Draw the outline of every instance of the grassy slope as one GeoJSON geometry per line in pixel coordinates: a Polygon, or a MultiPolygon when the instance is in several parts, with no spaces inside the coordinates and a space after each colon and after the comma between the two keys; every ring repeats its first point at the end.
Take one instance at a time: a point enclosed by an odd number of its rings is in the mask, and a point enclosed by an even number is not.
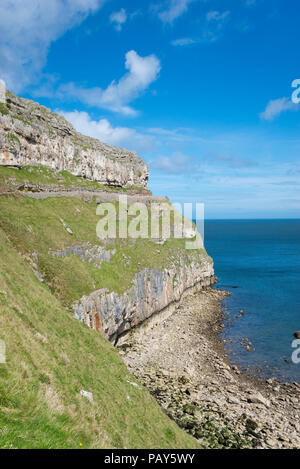
{"type": "Polygon", "coordinates": [[[146,391],[132,386],[128,381],[136,381],[129,374],[115,349],[101,336],[68,315],[46,286],[39,282],[7,238],[6,234],[0,228],[0,339],[5,340],[7,352],[7,364],[0,364],[0,448],[86,448],[114,447],[137,448],[186,448],[198,446],[196,442],[170,421],[146,391]],[[94,393],[94,405],[79,394],[81,389],[94,393]],[[40,339],[37,332],[46,338],[46,344],[40,339]]]}
{"type": "Polygon", "coordinates": [[[81,260],[79,256],[73,255],[63,258],[53,257],[49,252],[50,248],[55,251],[71,245],[76,245],[88,242],[93,246],[102,244],[96,235],[96,227],[100,217],[96,215],[96,204],[84,202],[74,198],[67,197],[38,200],[27,197],[19,197],[2,197],[0,201],[0,226],[6,233],[17,249],[24,255],[29,255],[34,252],[38,253],[38,263],[39,270],[43,275],[46,283],[64,306],[70,307],[74,301],[91,292],[103,288],[120,293],[128,289],[134,279],[136,273],[146,267],[155,267],[160,269],[178,261],[179,254],[185,256],[185,263],[197,259],[201,262],[207,255],[204,251],[196,252],[183,249],[185,240],[170,239],[164,246],[159,246],[149,239],[124,241],[120,240],[112,241],[106,249],[115,249],[115,253],[111,258],[109,263],[104,262],[100,269],[89,262],[81,260]],[[74,233],[72,237],[65,229],[60,219],[64,220],[74,233]]]}
{"type": "MultiPolygon", "coordinates": [[[[96,225],[99,218],[96,214],[96,204],[84,202],[71,197],[37,200],[19,195],[0,198],[0,306],[0,338],[6,342],[7,352],[7,364],[0,364],[0,447],[37,448],[123,447],[128,448],[185,448],[197,446],[197,442],[187,435],[168,419],[147,391],[133,387],[128,381],[135,381],[125,367],[117,352],[107,340],[72,317],[70,307],[73,301],[96,289],[105,287],[112,291],[123,292],[130,286],[136,272],[146,267],[162,268],[178,258],[178,252],[182,252],[184,240],[170,240],[162,247],[146,239],[127,242],[118,240],[108,247],[117,250],[109,263],[104,263],[100,269],[74,255],[62,259],[51,256],[48,249],[58,250],[64,247],[88,242],[92,245],[102,245],[96,234],[96,225]],[[41,283],[35,276],[26,257],[34,252],[38,252],[38,267],[45,277],[45,282],[41,283]],[[80,389],[92,392],[94,396],[94,405],[80,395],[80,389]],[[64,227],[60,218],[71,228],[74,234],[70,235],[64,227]],[[37,334],[48,339],[45,344],[37,334]]],[[[24,172],[0,167],[0,180],[16,172],[21,180],[27,177],[27,168],[24,172]]],[[[185,251],[186,261],[195,256],[194,252],[185,251]]],[[[29,171],[40,183],[39,174],[29,171]]],[[[198,259],[207,254],[201,252],[198,259]]]]}

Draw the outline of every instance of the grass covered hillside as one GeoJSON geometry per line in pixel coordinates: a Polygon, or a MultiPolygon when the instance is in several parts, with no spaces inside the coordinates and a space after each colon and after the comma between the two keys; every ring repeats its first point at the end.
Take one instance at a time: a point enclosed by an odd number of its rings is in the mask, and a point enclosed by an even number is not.
{"type": "MultiPolygon", "coordinates": [[[[171,238],[162,245],[158,245],[150,239],[117,239],[104,242],[97,237],[96,226],[101,217],[96,214],[97,204],[92,201],[87,202],[73,197],[58,197],[39,200],[25,196],[21,193],[0,198],[0,225],[10,241],[27,262],[41,276],[51,292],[59,299],[64,307],[70,308],[74,301],[98,289],[105,288],[110,292],[123,293],[129,288],[136,274],[144,268],[151,267],[162,269],[177,261],[183,255],[186,263],[197,260],[200,264],[204,260],[209,259],[205,251],[191,251],[184,249],[185,240],[171,238]],[[109,262],[102,262],[100,267],[94,259],[83,260],[79,255],[70,253],[61,257],[59,255],[65,248],[76,247],[93,248],[102,247],[111,253],[109,262]]],[[[0,167],[0,180],[1,173],[9,171],[9,169],[0,167]]]]}
{"type": "MultiPolygon", "coordinates": [[[[116,349],[100,334],[73,318],[71,306],[73,301],[96,289],[105,287],[111,291],[125,291],[130,285],[137,271],[146,266],[164,267],[182,247],[183,240],[171,240],[160,246],[148,240],[138,240],[134,243],[118,240],[104,247],[112,252],[110,262],[103,262],[100,267],[73,254],[62,257],[53,256],[51,252],[86,243],[92,246],[101,246],[102,242],[96,237],[96,225],[99,218],[96,214],[96,204],[69,197],[61,197],[39,200],[17,194],[0,197],[0,339],[6,343],[6,363],[0,364],[0,448],[196,448],[198,443],[180,429],[165,414],[145,389],[132,385],[137,381],[127,370],[116,349]],[[93,403],[79,393],[83,390],[93,394],[93,403]]],[[[0,168],[0,178],[11,174],[7,168],[0,168]]]]}
{"type": "Polygon", "coordinates": [[[134,386],[129,382],[137,382],[128,372],[116,350],[105,338],[70,316],[46,286],[38,280],[9,240],[5,232],[0,229],[0,338],[6,342],[6,364],[0,364],[0,448],[7,448],[166,448],[189,448],[197,446],[197,442],[182,431],[166,416],[146,390],[134,386]],[[94,403],[79,394],[81,390],[93,393],[94,403]]]}

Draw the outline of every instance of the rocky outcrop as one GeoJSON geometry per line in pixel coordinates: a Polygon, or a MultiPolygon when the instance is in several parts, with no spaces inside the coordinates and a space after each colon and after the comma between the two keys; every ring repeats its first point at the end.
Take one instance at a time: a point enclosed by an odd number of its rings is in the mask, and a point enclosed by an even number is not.
{"type": "Polygon", "coordinates": [[[93,246],[89,243],[85,243],[84,245],[79,244],[79,245],[68,246],[58,251],[49,250],[49,254],[54,257],[63,258],[75,255],[99,268],[103,262],[110,262],[111,255],[115,255],[115,250],[110,251],[106,249],[102,246],[93,246]]]}
{"type": "MultiPolygon", "coordinates": [[[[61,116],[51,113],[50,110],[32,101],[16,97],[7,91],[5,102],[0,104],[0,165],[19,167],[45,166],[56,171],[65,171],[84,178],[97,181],[105,185],[133,189],[122,192],[128,196],[127,200],[128,206],[137,202],[145,204],[150,212],[151,203],[170,204],[166,198],[151,196],[146,190],[148,178],[148,166],[133,152],[111,147],[94,139],[81,135],[61,116]]],[[[176,247],[169,250],[167,256],[148,267],[145,263],[142,268],[138,258],[135,262],[130,279],[131,283],[126,283],[127,290],[117,293],[104,288],[91,292],[100,286],[95,284],[85,291],[87,295],[79,299],[74,295],[77,300],[73,305],[75,317],[115,342],[123,333],[140,324],[155,314],[170,308],[188,292],[198,290],[215,282],[213,264],[200,243],[199,248],[191,251],[176,247]]],[[[59,176],[51,179],[49,183],[40,182],[39,175],[40,169],[30,178],[20,182],[20,178],[6,178],[5,182],[6,196],[11,191],[19,191],[22,195],[36,199],[67,197],[75,197],[86,202],[119,202],[119,192],[92,185],[88,187],[74,187],[75,184],[63,186],[64,181],[59,185],[59,176]]],[[[79,243],[57,249],[49,249],[48,254],[58,259],[75,256],[99,269],[103,268],[103,263],[110,263],[118,248],[118,242],[110,252],[105,246],[95,246],[87,241],[79,243]]],[[[44,276],[38,271],[37,259],[29,259],[28,261],[39,280],[44,282],[44,276]]],[[[183,237],[188,241],[195,236],[194,228],[184,227],[183,237]]],[[[152,241],[161,248],[155,252],[160,254],[168,236],[152,241]]],[[[71,238],[75,233],[64,220],[59,219],[71,238]]],[[[155,218],[159,225],[163,210],[163,206],[157,213],[152,215],[151,224],[155,218]]],[[[171,223],[170,236],[176,238],[174,228],[171,223]]],[[[32,168],[27,168],[27,173],[32,174],[32,168]]],[[[40,176],[49,179],[48,174],[40,176]]],[[[128,247],[134,250],[134,243],[128,247]]]]}
{"type": "Polygon", "coordinates": [[[75,317],[94,329],[108,337],[110,341],[115,342],[121,334],[142,323],[153,315],[164,310],[180,300],[183,294],[191,290],[199,290],[210,285],[215,282],[213,266],[205,254],[195,253],[193,262],[187,263],[185,258],[177,259],[171,267],[160,271],[156,269],[144,269],[136,274],[132,287],[123,294],[110,293],[104,289],[96,291],[73,304],[75,317]]]}
{"type": "Polygon", "coordinates": [[[6,103],[0,103],[0,165],[20,167],[42,165],[58,171],[66,170],[74,175],[97,181],[102,184],[117,187],[129,187],[133,186],[146,188],[149,176],[148,167],[134,152],[110,146],[92,138],[86,137],[76,131],[73,126],[61,116],[50,112],[47,108],[29,100],[20,98],[6,91],[6,103]]]}

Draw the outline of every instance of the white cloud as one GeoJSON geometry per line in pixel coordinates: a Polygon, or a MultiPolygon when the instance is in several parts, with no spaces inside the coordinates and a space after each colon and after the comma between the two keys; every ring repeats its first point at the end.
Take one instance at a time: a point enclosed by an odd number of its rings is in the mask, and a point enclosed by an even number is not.
{"type": "Polygon", "coordinates": [[[158,15],[162,22],[172,24],[174,21],[176,19],[186,12],[190,3],[195,0],[168,0],[168,4],[167,8],[162,11],[159,12],[158,15]]]}
{"type": "Polygon", "coordinates": [[[222,13],[221,13],[218,11],[210,11],[206,14],[206,18],[208,22],[213,21],[220,23],[224,22],[228,17],[230,14],[229,10],[222,13]]]}
{"type": "Polygon", "coordinates": [[[286,111],[298,111],[300,108],[300,106],[293,103],[289,98],[285,97],[274,100],[271,100],[268,104],[265,110],[265,111],[260,114],[260,119],[268,121],[272,121],[282,113],[286,111]]]}
{"type": "Polygon", "coordinates": [[[181,38],[171,41],[172,46],[185,46],[199,43],[208,42],[213,42],[219,39],[223,32],[223,28],[225,24],[229,18],[230,14],[229,10],[222,12],[216,10],[207,12],[206,17],[206,21],[202,30],[200,37],[195,37],[193,38],[189,37],[181,38]]]}
{"type": "Polygon", "coordinates": [[[153,148],[154,144],[152,137],[138,133],[135,129],[124,127],[113,127],[107,119],[93,120],[87,112],[79,111],[68,112],[60,110],[56,110],[57,113],[64,116],[68,121],[72,123],[76,130],[83,134],[97,139],[108,144],[116,146],[124,146],[132,150],[139,151],[145,151],[153,148]]]}
{"type": "Polygon", "coordinates": [[[237,169],[249,168],[257,166],[257,163],[253,159],[236,156],[225,152],[218,153],[208,152],[204,157],[208,163],[216,163],[220,166],[232,168],[237,169]]]}
{"type": "Polygon", "coordinates": [[[60,90],[63,95],[67,94],[78,99],[86,104],[97,107],[106,109],[126,115],[136,115],[138,112],[128,105],[136,98],[148,88],[151,83],[155,81],[158,77],[161,67],[159,59],[154,55],[143,57],[139,56],[134,50],[127,52],[126,57],[125,68],[129,71],[117,82],[114,80],[104,91],[100,88],[93,88],[89,89],[81,88],[72,83],[61,87],[60,90]]]}
{"type": "Polygon", "coordinates": [[[115,28],[117,31],[121,31],[123,24],[125,24],[127,20],[127,16],[126,11],[124,8],[121,8],[121,10],[117,12],[112,13],[110,16],[110,22],[114,24],[115,28]]]}
{"type": "Polygon", "coordinates": [[[8,87],[17,92],[33,81],[37,80],[46,62],[48,52],[50,45],[68,30],[79,24],[90,14],[96,12],[107,0],[1,0],[0,5],[0,77],[6,81],[8,87]]]}
{"type": "Polygon", "coordinates": [[[181,38],[179,39],[178,39],[171,41],[171,44],[174,46],[185,46],[189,45],[194,44],[197,42],[195,39],[191,38],[181,38]]]}
{"type": "Polygon", "coordinates": [[[230,15],[230,11],[228,10],[221,12],[216,10],[206,12],[206,20],[202,28],[198,37],[187,37],[179,38],[175,40],[171,41],[171,45],[176,46],[186,46],[199,43],[214,42],[218,40],[222,36],[223,30],[225,25],[229,19],[230,15]]]}
{"type": "Polygon", "coordinates": [[[206,24],[204,27],[202,34],[203,40],[207,42],[212,42],[216,41],[221,37],[223,33],[223,29],[230,16],[230,11],[221,12],[217,10],[207,12],[206,17],[206,24]]]}
{"type": "Polygon", "coordinates": [[[160,156],[150,164],[153,169],[157,169],[165,173],[172,174],[181,174],[189,172],[192,170],[192,161],[190,157],[186,155],[179,152],[175,152],[172,156],[160,156]]]}

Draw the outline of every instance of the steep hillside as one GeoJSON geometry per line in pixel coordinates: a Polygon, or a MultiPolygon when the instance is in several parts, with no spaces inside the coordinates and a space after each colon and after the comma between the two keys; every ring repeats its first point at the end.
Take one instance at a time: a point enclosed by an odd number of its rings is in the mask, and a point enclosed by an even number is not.
{"type": "Polygon", "coordinates": [[[68,314],[46,285],[39,281],[10,240],[8,235],[0,229],[0,338],[6,342],[6,364],[0,364],[0,448],[151,448],[180,448],[197,447],[197,442],[188,436],[169,420],[156,403],[144,389],[133,385],[136,381],[128,372],[116,350],[104,337],[79,322],[68,314]],[[93,403],[79,393],[83,390],[93,394],[93,403]]]}
{"type": "MultiPolygon", "coordinates": [[[[100,218],[96,213],[98,201],[102,197],[99,191],[86,194],[77,193],[78,197],[70,197],[67,193],[57,194],[31,193],[17,191],[10,195],[2,196],[0,203],[0,226],[37,276],[72,314],[98,331],[104,334],[114,342],[121,333],[142,322],[153,314],[162,310],[173,302],[179,300],[184,291],[197,285],[199,289],[214,282],[212,261],[203,249],[197,250],[185,250],[185,239],[170,238],[166,240],[150,239],[99,239],[95,231],[100,218]]],[[[0,181],[11,181],[12,177],[8,177],[8,170],[14,175],[16,170],[0,167],[0,181]]],[[[27,179],[29,168],[17,170],[20,184],[22,175],[27,179]]],[[[142,197],[130,196],[129,201],[144,200],[151,203],[152,197],[142,197]]],[[[118,214],[119,208],[118,200],[112,194],[108,196],[114,205],[118,214]]],[[[149,228],[151,224],[151,213],[149,209],[149,228]]],[[[107,198],[107,192],[103,194],[107,198]]]]}
{"type": "Polygon", "coordinates": [[[157,313],[171,310],[184,294],[202,289],[215,281],[212,259],[207,255],[201,238],[194,226],[183,224],[183,236],[178,236],[177,223],[181,226],[184,218],[172,208],[168,199],[154,196],[147,190],[148,166],[134,153],[111,147],[77,133],[68,122],[41,106],[7,92],[5,102],[0,105],[0,338],[6,344],[6,363],[0,364],[0,447],[87,448],[196,448],[198,443],[179,429],[126,369],[117,351],[109,342],[116,344],[119,338],[157,313]],[[99,236],[99,227],[111,209],[115,234],[99,236]],[[198,249],[186,250],[186,242],[200,241],[198,249]],[[131,228],[137,229],[138,236],[126,235],[131,228]],[[166,212],[169,217],[167,234],[164,227],[166,212]],[[154,203],[158,211],[152,211],[154,203]]]}

